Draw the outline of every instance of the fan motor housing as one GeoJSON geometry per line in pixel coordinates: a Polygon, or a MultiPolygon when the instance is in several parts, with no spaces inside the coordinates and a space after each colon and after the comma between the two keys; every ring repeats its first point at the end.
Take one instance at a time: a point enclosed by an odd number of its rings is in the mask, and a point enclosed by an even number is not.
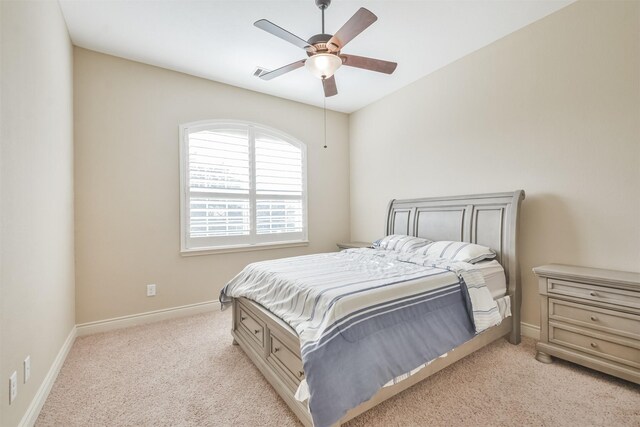
{"type": "Polygon", "coordinates": [[[332,35],[328,34],[317,34],[309,38],[308,43],[312,45],[315,45],[319,43],[325,44],[331,39],[332,35]]]}
{"type": "MultiPolygon", "coordinates": [[[[332,34],[316,34],[310,38],[307,42],[316,48],[316,52],[307,52],[308,56],[311,56],[316,53],[326,52],[330,51],[327,46],[328,41],[332,38],[332,34]]],[[[337,53],[336,51],[332,53],[337,53]]]]}

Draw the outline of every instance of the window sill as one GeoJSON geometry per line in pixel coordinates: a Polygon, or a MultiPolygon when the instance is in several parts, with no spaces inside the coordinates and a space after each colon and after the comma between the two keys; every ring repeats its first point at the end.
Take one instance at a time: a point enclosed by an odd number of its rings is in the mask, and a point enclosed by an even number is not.
{"type": "Polygon", "coordinates": [[[287,248],[308,246],[309,242],[305,240],[306,241],[295,241],[257,244],[251,245],[245,245],[218,247],[212,247],[188,249],[184,249],[180,251],[181,256],[197,256],[230,253],[254,251],[262,250],[287,248]]]}

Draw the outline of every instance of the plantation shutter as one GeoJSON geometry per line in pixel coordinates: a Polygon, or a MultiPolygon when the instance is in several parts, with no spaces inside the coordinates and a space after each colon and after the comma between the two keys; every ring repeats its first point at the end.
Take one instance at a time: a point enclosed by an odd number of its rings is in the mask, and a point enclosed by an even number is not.
{"type": "Polygon", "coordinates": [[[183,239],[185,249],[243,246],[306,240],[305,152],[302,145],[291,143],[275,132],[252,125],[240,124],[217,124],[208,125],[185,130],[186,156],[186,170],[183,174],[186,184],[183,209],[184,222],[183,239]]]}
{"type": "Polygon", "coordinates": [[[199,245],[249,242],[250,230],[250,184],[251,178],[249,135],[247,130],[229,127],[212,130],[202,130],[188,135],[189,183],[189,239],[200,239],[199,245]]]}
{"type": "Polygon", "coordinates": [[[255,140],[256,178],[256,231],[258,235],[269,235],[287,233],[303,233],[303,187],[302,152],[299,148],[264,133],[257,132],[255,140]]]}

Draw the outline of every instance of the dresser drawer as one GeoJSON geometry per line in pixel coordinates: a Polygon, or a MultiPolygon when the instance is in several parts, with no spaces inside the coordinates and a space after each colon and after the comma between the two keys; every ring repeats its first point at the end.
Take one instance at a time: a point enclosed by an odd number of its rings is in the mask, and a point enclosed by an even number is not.
{"type": "Polygon", "coordinates": [[[620,363],[631,366],[636,368],[640,368],[640,342],[633,340],[622,338],[617,338],[600,334],[595,331],[584,328],[580,328],[562,325],[550,322],[549,327],[549,341],[556,344],[620,363]]]}
{"type": "Polygon", "coordinates": [[[242,305],[240,303],[238,313],[238,325],[252,340],[262,348],[265,346],[265,325],[261,321],[242,305]]]}
{"type": "Polygon", "coordinates": [[[547,283],[549,296],[558,295],[562,295],[580,298],[592,301],[619,305],[625,307],[640,309],[640,295],[636,292],[627,291],[619,289],[610,288],[594,285],[580,283],[554,279],[548,279],[547,283]]]}
{"type": "Polygon", "coordinates": [[[581,326],[638,340],[640,340],[640,316],[628,313],[618,312],[612,310],[550,298],[549,301],[549,319],[561,321],[581,326]]]}
{"type": "Polygon", "coordinates": [[[299,383],[304,377],[303,365],[301,359],[292,351],[283,344],[278,338],[271,334],[271,345],[269,357],[268,359],[281,370],[290,377],[294,384],[298,385],[299,383]]]}

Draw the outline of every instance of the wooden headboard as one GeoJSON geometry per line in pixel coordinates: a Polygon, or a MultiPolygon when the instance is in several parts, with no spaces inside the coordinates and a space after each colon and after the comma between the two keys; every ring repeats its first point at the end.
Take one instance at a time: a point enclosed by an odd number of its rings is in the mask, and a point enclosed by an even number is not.
{"type": "Polygon", "coordinates": [[[521,288],[517,246],[520,203],[526,195],[522,189],[513,192],[446,197],[434,197],[417,199],[393,200],[388,205],[385,235],[398,234],[417,236],[436,241],[448,240],[475,243],[489,247],[496,252],[498,260],[505,270],[508,292],[511,297],[513,322],[512,337],[520,341],[520,320],[521,288]]]}

